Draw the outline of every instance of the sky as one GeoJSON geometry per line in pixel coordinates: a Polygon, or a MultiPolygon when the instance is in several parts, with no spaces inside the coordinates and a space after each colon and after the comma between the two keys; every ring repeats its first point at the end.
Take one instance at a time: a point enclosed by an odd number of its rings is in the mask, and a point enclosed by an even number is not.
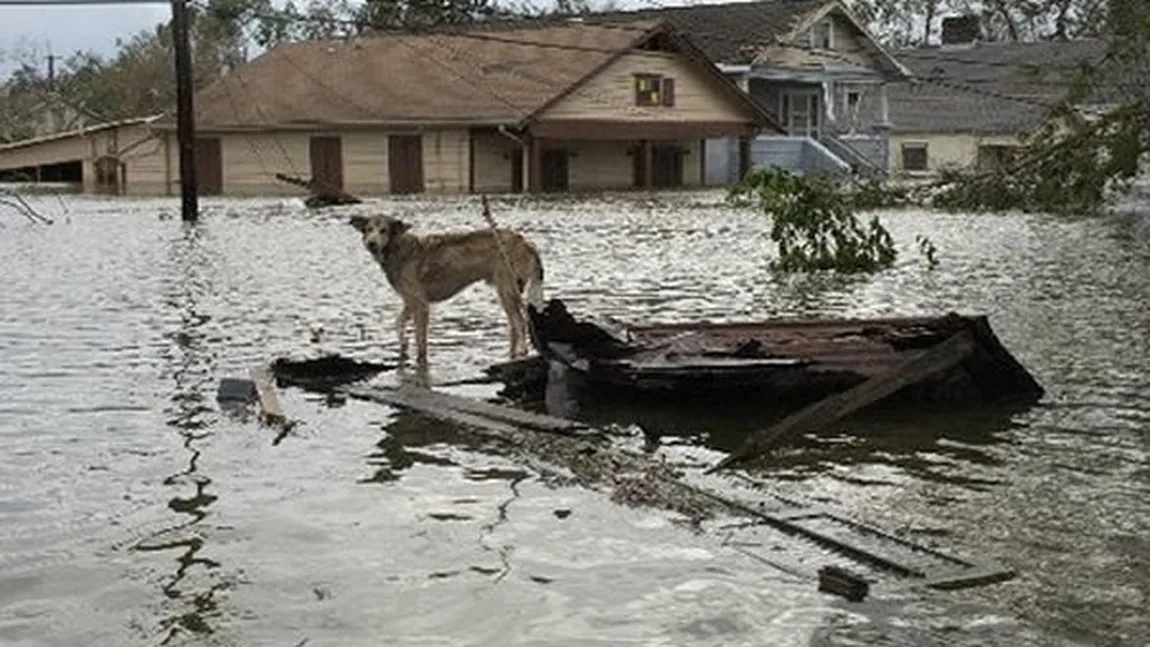
{"type": "MultiPolygon", "coordinates": [[[[6,77],[15,68],[8,54],[14,50],[37,49],[44,57],[49,53],[66,56],[78,50],[90,50],[106,55],[116,52],[116,38],[126,38],[143,29],[150,29],[170,16],[170,4],[162,1],[152,5],[86,6],[50,6],[42,7],[20,6],[0,6],[0,50],[5,54],[0,63],[0,76],[6,77]]],[[[46,67],[45,60],[40,63],[46,67]]]]}
{"type": "MultiPolygon", "coordinates": [[[[7,54],[12,51],[35,49],[45,58],[50,53],[66,56],[78,50],[92,51],[104,55],[111,55],[117,50],[116,39],[126,39],[138,31],[152,28],[170,17],[170,5],[166,0],[162,0],[153,5],[48,6],[42,7],[18,6],[0,6],[0,51],[5,54],[0,60],[0,78],[5,78],[17,67],[7,54]]],[[[636,8],[652,5],[651,0],[623,0],[619,6],[636,8]]],[[[689,0],[665,0],[662,5],[688,4],[689,0]]],[[[40,62],[46,71],[47,62],[44,58],[40,62]]],[[[695,0],[695,2],[712,2],[717,0],[695,0]]],[[[277,0],[272,4],[281,5],[277,0]]]]}

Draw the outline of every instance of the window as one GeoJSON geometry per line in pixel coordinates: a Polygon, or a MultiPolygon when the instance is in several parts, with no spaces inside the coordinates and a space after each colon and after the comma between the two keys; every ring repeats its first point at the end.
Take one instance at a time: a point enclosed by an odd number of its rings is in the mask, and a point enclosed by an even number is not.
{"type": "Polygon", "coordinates": [[[902,165],[904,170],[913,171],[924,171],[928,170],[927,143],[904,143],[901,148],[902,154],[902,165]]]}
{"type": "Polygon", "coordinates": [[[637,106],[648,107],[658,106],[673,107],[675,103],[675,88],[674,79],[652,74],[635,74],[635,102],[637,106]]]}
{"type": "Polygon", "coordinates": [[[851,91],[847,93],[847,108],[852,117],[853,117],[857,110],[860,100],[860,93],[856,91],[851,91]]]}
{"type": "Polygon", "coordinates": [[[810,48],[825,50],[829,50],[833,49],[833,22],[829,19],[821,21],[812,27],[808,33],[808,40],[810,48]]]}

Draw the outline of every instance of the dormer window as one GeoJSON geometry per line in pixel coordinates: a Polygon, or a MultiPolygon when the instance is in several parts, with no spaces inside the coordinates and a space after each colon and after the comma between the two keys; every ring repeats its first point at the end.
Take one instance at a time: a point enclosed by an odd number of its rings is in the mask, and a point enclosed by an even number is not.
{"type": "Polygon", "coordinates": [[[655,107],[660,106],[673,107],[675,103],[675,96],[674,79],[654,74],[635,74],[635,105],[642,107],[655,107]]]}
{"type": "Polygon", "coordinates": [[[820,21],[812,27],[808,33],[809,46],[814,49],[823,50],[830,50],[834,49],[833,37],[834,33],[832,20],[828,18],[820,21]]]}

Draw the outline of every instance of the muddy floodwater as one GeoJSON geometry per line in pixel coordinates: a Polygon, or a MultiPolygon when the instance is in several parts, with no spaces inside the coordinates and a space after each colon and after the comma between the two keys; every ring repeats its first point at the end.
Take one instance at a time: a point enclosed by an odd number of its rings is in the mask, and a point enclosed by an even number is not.
{"type": "MultiPolygon", "coordinates": [[[[884,528],[960,554],[995,560],[1018,571],[1013,581],[957,591],[888,588],[857,604],[818,593],[813,580],[750,558],[726,543],[720,530],[695,531],[674,511],[616,503],[605,492],[553,482],[525,461],[501,453],[465,429],[358,400],[334,407],[319,396],[285,388],[280,403],[297,425],[283,437],[249,417],[220,410],[215,398],[218,382],[271,358],[337,352],[363,359],[390,360],[397,302],[341,212],[310,213],[293,200],[204,200],[200,225],[182,225],[176,200],[37,199],[56,224],[43,226],[0,212],[0,646],[320,645],[1146,645],[1150,635],[1150,234],[1145,214],[1074,220],[1037,215],[882,214],[902,252],[898,267],[869,278],[777,279],[766,269],[771,250],[763,218],[722,206],[719,193],[493,204],[497,219],[528,232],[546,260],[546,294],[564,298],[572,309],[635,321],[985,312],[999,337],[1048,390],[1039,405],[1007,416],[969,415],[848,423],[792,443],[758,477],[884,528]],[[937,246],[939,267],[929,271],[914,242],[921,233],[937,246]]],[[[506,329],[493,294],[478,286],[432,312],[431,377],[440,383],[470,376],[507,355],[506,329]]],[[[418,231],[482,226],[476,200],[426,199],[368,204],[407,216],[418,231]]],[[[720,410],[712,420],[694,420],[663,441],[663,460],[689,455],[714,461],[733,440],[720,410]]],[[[459,393],[490,396],[495,386],[471,386],[459,393]]],[[[800,565],[813,572],[819,555],[800,565]]]]}

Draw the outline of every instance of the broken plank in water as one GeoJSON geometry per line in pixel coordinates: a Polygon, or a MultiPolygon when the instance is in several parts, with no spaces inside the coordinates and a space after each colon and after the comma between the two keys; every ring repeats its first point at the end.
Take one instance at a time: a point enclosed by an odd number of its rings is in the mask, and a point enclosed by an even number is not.
{"type": "Polygon", "coordinates": [[[1011,579],[1016,575],[1012,569],[989,560],[966,558],[895,535],[850,517],[822,507],[781,497],[772,493],[771,485],[737,473],[710,474],[691,471],[683,476],[679,484],[723,503],[734,510],[759,519],[787,533],[804,537],[852,560],[914,586],[922,586],[938,589],[954,589],[986,585],[1011,579]]]}
{"type": "Polygon", "coordinates": [[[788,416],[776,424],[748,438],[742,447],[717,463],[711,470],[726,468],[764,453],[785,435],[813,430],[820,426],[832,423],[929,376],[949,369],[964,361],[974,350],[975,344],[970,331],[963,331],[931,349],[925,351],[891,370],[871,378],[847,390],[814,403],[788,416]]]}
{"type": "Polygon", "coordinates": [[[279,405],[271,372],[267,366],[263,365],[251,367],[249,374],[256,388],[262,419],[269,424],[278,424],[284,422],[285,418],[279,405]]]}
{"type": "Polygon", "coordinates": [[[431,415],[458,420],[458,413],[463,413],[518,427],[538,431],[583,436],[598,435],[598,432],[584,424],[572,420],[540,414],[428,389],[404,385],[399,387],[381,386],[347,388],[345,392],[351,397],[414,409],[431,415]]]}

